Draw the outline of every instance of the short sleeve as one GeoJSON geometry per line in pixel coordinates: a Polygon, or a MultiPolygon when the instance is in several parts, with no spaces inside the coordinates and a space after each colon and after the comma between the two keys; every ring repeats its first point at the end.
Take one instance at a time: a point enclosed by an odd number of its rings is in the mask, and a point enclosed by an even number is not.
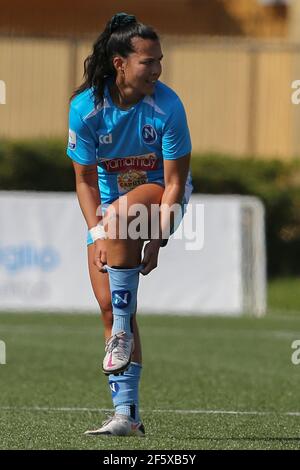
{"type": "Polygon", "coordinates": [[[71,159],[80,164],[85,165],[91,165],[97,163],[96,156],[96,141],[93,136],[91,131],[87,125],[83,120],[78,111],[71,104],[69,116],[69,138],[67,150],[67,154],[71,159]]]}
{"type": "Polygon", "coordinates": [[[165,124],[163,132],[162,141],[162,148],[163,158],[171,160],[180,158],[190,153],[191,151],[191,141],[187,121],[185,110],[181,100],[177,98],[174,105],[170,115],[168,119],[165,124]]]}

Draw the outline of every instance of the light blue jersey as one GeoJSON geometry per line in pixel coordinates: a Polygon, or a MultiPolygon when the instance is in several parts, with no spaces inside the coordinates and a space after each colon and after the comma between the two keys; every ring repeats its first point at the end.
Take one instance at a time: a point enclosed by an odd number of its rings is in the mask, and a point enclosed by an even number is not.
{"type": "MultiPolygon", "coordinates": [[[[80,164],[87,165],[97,164],[98,168],[99,186],[102,204],[108,204],[139,185],[149,182],[157,182],[164,185],[163,159],[175,160],[191,152],[191,143],[185,111],[182,103],[177,94],[159,80],[155,86],[153,95],[147,96],[129,109],[123,110],[117,107],[113,102],[110,95],[108,86],[105,87],[103,104],[95,106],[93,93],[93,89],[88,89],[76,96],[71,103],[69,119],[70,124],[67,154],[71,159],[80,164]]],[[[185,202],[187,202],[192,189],[190,174],[187,181],[185,202]]]]}

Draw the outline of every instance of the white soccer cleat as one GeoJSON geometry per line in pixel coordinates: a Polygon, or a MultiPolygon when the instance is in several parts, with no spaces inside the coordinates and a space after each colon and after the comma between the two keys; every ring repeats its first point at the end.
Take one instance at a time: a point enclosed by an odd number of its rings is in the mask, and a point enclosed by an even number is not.
{"type": "Polygon", "coordinates": [[[86,431],[84,434],[88,436],[121,436],[144,437],[145,435],[145,431],[144,426],[142,422],[136,422],[131,418],[125,415],[120,414],[116,414],[107,420],[103,422],[101,427],[99,429],[86,431]]]}
{"type": "Polygon", "coordinates": [[[104,358],[102,367],[103,371],[106,375],[111,374],[116,374],[120,373],[124,371],[129,367],[131,360],[131,356],[133,349],[134,344],[132,335],[130,336],[122,330],[108,339],[106,345],[105,350],[106,354],[104,358]]]}

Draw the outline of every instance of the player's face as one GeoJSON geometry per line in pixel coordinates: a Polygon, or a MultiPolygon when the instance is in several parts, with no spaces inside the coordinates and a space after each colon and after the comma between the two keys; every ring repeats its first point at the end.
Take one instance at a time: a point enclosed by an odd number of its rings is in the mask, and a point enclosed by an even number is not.
{"type": "Polygon", "coordinates": [[[123,62],[125,86],[132,88],[133,90],[142,95],[149,95],[153,93],[155,84],[161,74],[162,69],[161,64],[162,57],[163,57],[159,41],[147,40],[138,37],[132,38],[132,44],[134,48],[134,52],[129,55],[123,62]]]}

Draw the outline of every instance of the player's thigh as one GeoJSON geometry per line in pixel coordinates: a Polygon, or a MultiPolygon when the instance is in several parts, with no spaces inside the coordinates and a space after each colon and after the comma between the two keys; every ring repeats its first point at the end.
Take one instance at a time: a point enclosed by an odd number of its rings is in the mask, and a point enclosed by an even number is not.
{"type": "MultiPolygon", "coordinates": [[[[146,183],[148,184],[143,184],[135,188],[119,198],[110,205],[107,209],[106,215],[104,219],[105,224],[105,218],[113,224],[117,221],[117,225],[112,225],[114,230],[110,233],[120,233],[120,224],[124,224],[128,226],[133,219],[138,216],[145,227],[146,225],[150,229],[151,220],[155,214],[158,217],[159,209],[164,189],[160,184],[154,183],[146,183]]],[[[136,241],[141,251],[143,245],[140,240],[136,240],[136,241]]],[[[126,228],[122,225],[123,230],[126,228]]]]}
{"type": "Polygon", "coordinates": [[[147,183],[139,186],[127,193],[127,201],[129,208],[133,204],[139,203],[145,205],[145,207],[150,208],[152,204],[160,204],[164,190],[164,188],[160,184],[154,183],[147,183]]]}
{"type": "Polygon", "coordinates": [[[94,294],[98,302],[103,313],[109,314],[112,310],[110,289],[109,282],[109,278],[107,273],[99,272],[99,269],[95,266],[94,261],[94,245],[90,244],[88,247],[88,265],[90,278],[94,294]]]}
{"type": "Polygon", "coordinates": [[[132,206],[136,204],[140,204],[149,210],[153,204],[160,205],[164,189],[162,186],[156,183],[146,183],[138,186],[132,190],[122,196],[112,203],[107,209],[108,214],[113,207],[117,214],[124,209],[128,209],[132,206]]]}

